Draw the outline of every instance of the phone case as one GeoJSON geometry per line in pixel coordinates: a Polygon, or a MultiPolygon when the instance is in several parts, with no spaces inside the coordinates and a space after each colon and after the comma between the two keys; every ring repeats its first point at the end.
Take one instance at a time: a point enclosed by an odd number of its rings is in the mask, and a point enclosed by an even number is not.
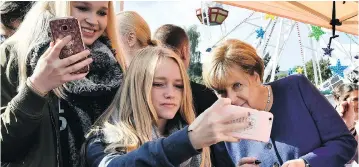
{"type": "MultiPolygon", "coordinates": [[[[233,112],[238,112],[238,110],[242,110],[246,110],[250,112],[250,116],[247,118],[251,123],[249,127],[241,131],[237,132],[233,132],[232,135],[241,139],[255,140],[258,141],[265,142],[269,142],[272,127],[273,119],[273,114],[269,112],[265,111],[259,111],[252,109],[240,107],[240,109],[238,107],[240,106],[234,106],[230,105],[227,109],[232,111],[233,112]]],[[[235,120],[233,120],[232,123],[245,121],[243,119],[235,120]]]]}
{"type": "MultiPolygon", "coordinates": [[[[83,41],[82,38],[82,34],[80,28],[79,23],[77,19],[73,17],[59,17],[61,18],[57,18],[50,20],[50,27],[52,36],[52,40],[56,42],[57,39],[61,39],[69,35],[71,35],[72,39],[61,51],[60,56],[61,59],[66,58],[81,52],[85,50],[85,46],[83,41]]],[[[89,66],[87,66],[73,73],[77,74],[82,73],[87,73],[89,70],[89,66]]],[[[75,64],[78,62],[74,63],[75,64]]]]}

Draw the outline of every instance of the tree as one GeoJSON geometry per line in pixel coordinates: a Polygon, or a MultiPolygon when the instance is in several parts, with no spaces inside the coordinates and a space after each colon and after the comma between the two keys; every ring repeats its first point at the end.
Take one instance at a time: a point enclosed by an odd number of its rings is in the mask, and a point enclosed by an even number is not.
{"type": "MultiPolygon", "coordinates": [[[[319,62],[320,67],[321,71],[321,74],[323,82],[333,76],[332,75],[330,68],[329,70],[330,63],[330,60],[328,59],[321,59],[319,62]]],[[[312,60],[311,60],[306,63],[307,77],[313,84],[315,84],[314,73],[313,65],[312,60]]],[[[319,75],[318,77],[318,82],[319,80],[319,75]]]]}
{"type": "MultiPolygon", "coordinates": [[[[264,63],[264,68],[266,68],[268,63],[269,63],[270,59],[269,53],[267,53],[264,57],[263,59],[264,63]]],[[[272,74],[269,74],[265,82],[266,82],[266,83],[270,81],[271,75],[272,74]]],[[[279,71],[280,66],[278,65],[275,72],[277,74],[279,71]]],[[[279,79],[278,78],[278,76],[275,76],[275,80],[279,79]]]]}
{"type": "Polygon", "coordinates": [[[197,83],[203,84],[202,73],[201,54],[197,49],[199,42],[200,34],[197,30],[197,26],[195,25],[191,25],[186,31],[187,34],[189,38],[190,44],[190,54],[191,58],[190,59],[190,63],[188,73],[191,80],[197,83]]]}

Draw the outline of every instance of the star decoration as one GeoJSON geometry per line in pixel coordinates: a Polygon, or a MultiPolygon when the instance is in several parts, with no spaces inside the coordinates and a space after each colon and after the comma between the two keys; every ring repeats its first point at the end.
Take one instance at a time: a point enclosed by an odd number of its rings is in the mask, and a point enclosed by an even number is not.
{"type": "Polygon", "coordinates": [[[264,31],[262,27],[258,28],[260,29],[255,30],[257,34],[257,38],[256,36],[257,40],[258,38],[262,38],[263,39],[265,31],[264,31]]]}
{"type": "Polygon", "coordinates": [[[275,18],[275,16],[274,15],[266,14],[265,16],[265,20],[271,19],[272,20],[276,19],[275,18]]]}
{"type": "Polygon", "coordinates": [[[292,75],[293,73],[293,69],[289,68],[288,73],[288,75],[292,75]]]}
{"type": "Polygon", "coordinates": [[[329,46],[326,48],[322,48],[324,51],[324,55],[327,55],[331,57],[331,53],[334,49],[329,47],[329,46]]]}
{"type": "Polygon", "coordinates": [[[320,36],[324,34],[325,34],[325,32],[321,30],[322,29],[318,26],[311,26],[312,30],[312,33],[308,36],[310,37],[314,37],[318,42],[320,37],[320,36]]]}
{"type": "Polygon", "coordinates": [[[331,71],[338,75],[342,77],[344,77],[344,73],[342,72],[349,66],[342,66],[339,59],[338,58],[336,66],[331,66],[329,67],[331,71]]]}
{"type": "Polygon", "coordinates": [[[302,74],[303,72],[303,68],[299,67],[296,69],[296,71],[298,74],[302,74]]]}

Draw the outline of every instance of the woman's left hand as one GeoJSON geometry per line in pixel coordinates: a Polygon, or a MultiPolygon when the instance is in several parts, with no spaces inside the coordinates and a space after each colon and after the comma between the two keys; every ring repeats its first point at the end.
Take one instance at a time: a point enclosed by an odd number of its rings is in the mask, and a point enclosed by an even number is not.
{"type": "Polygon", "coordinates": [[[305,163],[303,159],[294,159],[296,160],[291,160],[286,162],[281,166],[283,167],[305,167],[305,163]]]}

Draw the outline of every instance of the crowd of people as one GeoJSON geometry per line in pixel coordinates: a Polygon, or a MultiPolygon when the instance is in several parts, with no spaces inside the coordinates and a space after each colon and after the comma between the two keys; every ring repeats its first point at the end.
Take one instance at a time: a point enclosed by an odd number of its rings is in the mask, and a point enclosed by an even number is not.
{"type": "Polygon", "coordinates": [[[209,58],[203,65],[203,85],[190,81],[187,72],[190,62],[190,42],[185,30],[179,26],[170,24],[160,26],[152,36],[148,23],[135,11],[125,11],[115,14],[113,1],[40,1],[36,2],[6,1],[0,5],[1,31],[1,43],[0,47],[1,61],[1,166],[52,167],[76,167],[80,166],[103,167],[121,166],[138,167],[212,167],[260,167],[340,167],[358,160],[357,148],[358,88],[357,84],[344,84],[337,87],[333,93],[337,104],[334,108],[328,101],[307,78],[301,75],[294,75],[269,83],[263,83],[264,63],[252,46],[238,39],[232,39],[224,41],[211,51],[209,58]],[[81,28],[83,41],[86,46],[86,50],[66,58],[60,59],[61,50],[72,40],[73,36],[67,36],[55,41],[51,39],[50,20],[71,15],[77,19],[81,28]],[[269,143],[239,138],[232,133],[248,128],[252,124],[247,118],[255,111],[263,111],[272,113],[274,118],[269,143]],[[85,73],[75,73],[86,66],[90,66],[89,71],[85,73]],[[236,113],[225,110],[229,105],[237,108],[236,113]]]}

